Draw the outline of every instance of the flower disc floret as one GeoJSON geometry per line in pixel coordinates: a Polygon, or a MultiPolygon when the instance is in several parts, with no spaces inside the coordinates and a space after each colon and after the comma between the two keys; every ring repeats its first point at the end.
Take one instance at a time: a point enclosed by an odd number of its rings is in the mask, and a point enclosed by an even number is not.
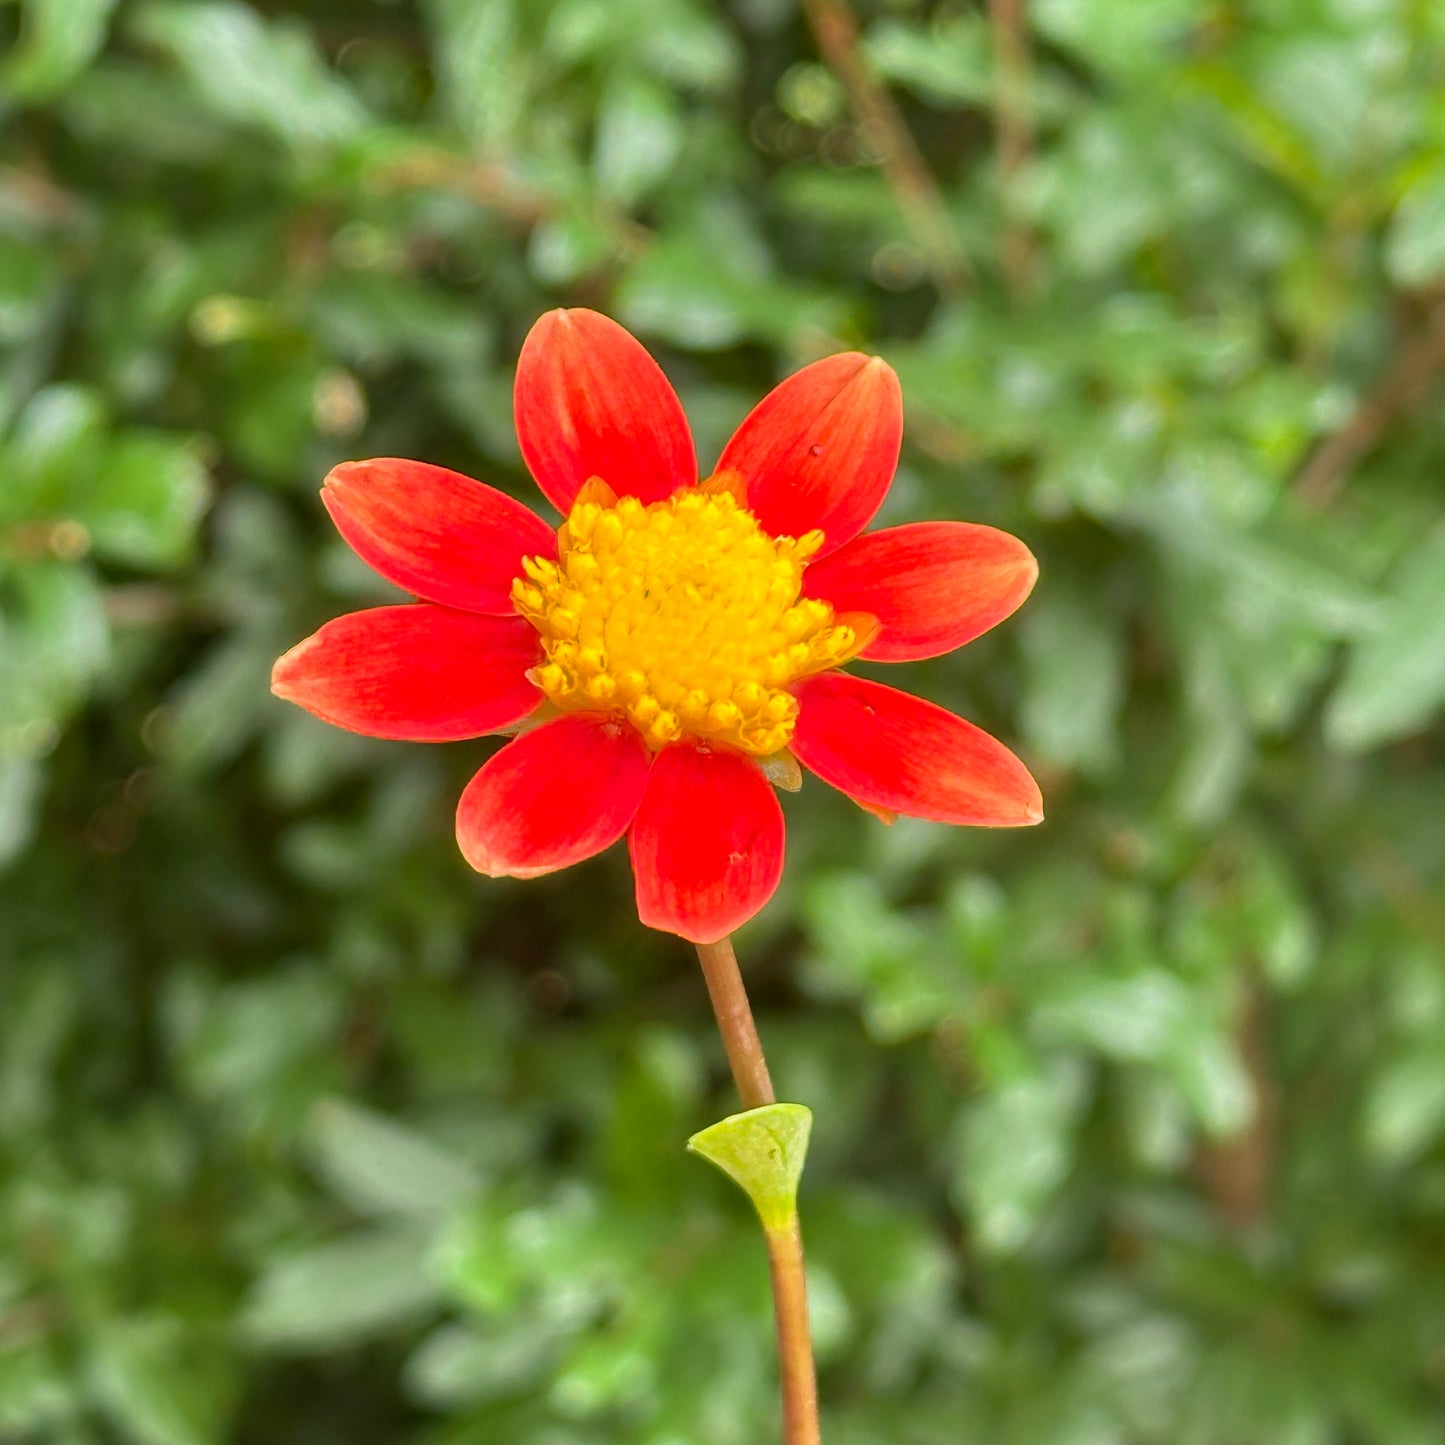
{"type": "Polygon", "coordinates": [[[839,619],[826,601],[800,597],[804,567],[824,541],[818,530],[798,538],[769,536],[730,492],[688,489],[651,505],[629,496],[614,501],[596,484],[583,491],[558,533],[558,560],[528,556],[512,593],[515,608],[542,636],[545,659],[529,676],[553,704],[564,711],[607,711],[625,714],[653,750],[688,736],[717,741],[761,757],[785,748],[795,727],[799,703],[788,689],[797,681],[845,662],[868,640],[857,618],[839,619]]]}

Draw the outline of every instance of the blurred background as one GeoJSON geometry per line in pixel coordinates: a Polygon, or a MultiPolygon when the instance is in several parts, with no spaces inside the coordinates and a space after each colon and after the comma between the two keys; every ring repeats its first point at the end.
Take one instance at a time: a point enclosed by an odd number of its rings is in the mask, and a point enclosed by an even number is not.
{"type": "Polygon", "coordinates": [[[828,1445],[1436,1445],[1445,1440],[1445,132],[1445,8],[1426,0],[883,0],[313,0],[11,0],[0,29],[0,1435],[6,1445],[741,1445],[777,1438],[766,1274],[755,1224],[728,1182],[681,1151],[685,1136],[731,1109],[731,1090],[690,949],[637,925],[622,850],[545,881],[491,883],[468,872],[451,836],[457,792],[493,745],[407,746],[346,736],[269,697],[271,660],[327,617],[393,596],[334,537],[316,495],[333,462],[388,453],[452,465],[534,502],[509,417],[514,357],[535,316],[558,303],[605,308],[650,344],[685,398],[705,470],[745,410],[784,373],[839,346],[877,350],[903,375],[909,436],[883,522],[958,516],[1014,530],[1041,556],[1042,582],[1022,613],[960,654],[887,673],[1008,739],[1043,779],[1050,819],[1021,835],[878,823],[815,782],[787,803],[791,857],[782,893],[738,942],[781,1094],[817,1112],[804,1206],[828,1445]]]}

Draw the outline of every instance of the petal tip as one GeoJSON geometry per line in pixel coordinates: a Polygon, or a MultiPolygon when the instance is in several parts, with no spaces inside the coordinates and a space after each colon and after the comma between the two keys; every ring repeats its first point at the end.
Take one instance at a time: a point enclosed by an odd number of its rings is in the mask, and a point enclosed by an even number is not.
{"type": "Polygon", "coordinates": [[[295,675],[297,666],[313,639],[308,637],[292,647],[276,659],[272,667],[269,686],[272,694],[287,701],[298,701],[295,675]]]}
{"type": "Polygon", "coordinates": [[[537,876],[545,870],[536,870],[532,872],[513,870],[485,856],[468,854],[464,849],[462,855],[467,864],[478,874],[494,880],[509,878],[528,878],[537,876]]]}
{"type": "Polygon", "coordinates": [[[541,314],[533,324],[525,343],[553,344],[560,335],[573,340],[578,333],[589,328],[607,331],[626,329],[603,314],[587,307],[555,307],[541,314]]]}
{"type": "Polygon", "coordinates": [[[354,459],[341,462],[332,467],[324,477],[320,491],[321,499],[329,506],[329,499],[355,489],[358,484],[364,484],[373,474],[376,464],[376,459],[354,459]]]}
{"type": "Polygon", "coordinates": [[[1041,572],[1037,558],[1025,544],[1021,544],[1023,554],[1019,560],[1022,598],[1026,598],[1032,591],[1041,572]]]}
{"type": "Polygon", "coordinates": [[[1044,822],[1045,814],[1041,791],[1032,776],[1026,772],[1025,775],[1032,791],[1021,800],[1021,816],[1015,826],[1035,826],[1044,822]]]}
{"type": "Polygon", "coordinates": [[[495,879],[513,876],[504,861],[498,859],[495,854],[475,832],[464,827],[463,815],[469,802],[465,791],[458,803],[455,822],[455,834],[459,852],[469,867],[482,876],[495,879]]]}

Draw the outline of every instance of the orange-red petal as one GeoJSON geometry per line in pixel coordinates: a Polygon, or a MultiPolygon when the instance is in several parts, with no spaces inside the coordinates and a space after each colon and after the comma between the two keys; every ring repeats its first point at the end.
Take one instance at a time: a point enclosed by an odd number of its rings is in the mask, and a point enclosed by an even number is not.
{"type": "Polygon", "coordinates": [[[462,794],[455,821],[461,853],[475,870],[490,876],[533,877],[563,868],[595,855],[622,837],[636,814],[648,777],[650,757],[636,730],[613,717],[570,713],[525,733],[499,751],[475,775],[462,794]]]}
{"type": "Polygon", "coordinates": [[[990,735],[936,705],[872,681],[832,671],[808,680],[794,689],[801,708],[791,748],[803,766],[866,807],[948,823],[984,826],[1019,826],[1042,820],[1040,789],[1020,760],[990,735]]]}
{"type": "Polygon", "coordinates": [[[823,358],[783,381],[752,410],[728,444],[718,464],[718,473],[736,472],[744,478],[748,507],[772,536],[800,536],[814,528],[824,531],[823,556],[856,536],[879,509],[893,477],[902,441],[902,402],[898,377],[882,359],[851,352],[823,358]]]}
{"type": "Polygon", "coordinates": [[[695,450],[681,403],[657,363],[636,339],[615,321],[588,309],[550,311],[537,321],[525,341],[519,358],[514,397],[516,426],[523,457],[542,491],[564,515],[587,480],[598,476],[616,492],[653,503],[698,480],[695,450]]]}
{"type": "Polygon", "coordinates": [[[418,603],[372,609],[338,617],[283,655],[273,668],[272,691],[338,727],[377,737],[418,741],[446,741],[475,737],[513,725],[534,710],[542,696],[524,674],[540,660],[540,641],[534,629],[519,617],[499,618],[418,603]]]}
{"type": "Polygon", "coordinates": [[[858,611],[873,614],[881,624],[877,636],[862,649],[864,659],[903,661],[937,656],[963,645],[1011,614],[1026,599],[1037,577],[1037,563],[1027,547],[1013,535],[984,525],[934,520],[861,535],[804,572],[803,594],[830,602],[837,612],[858,611]]]}
{"type": "Polygon", "coordinates": [[[739,754],[681,742],[665,749],[656,758],[629,839],[639,914],[643,924],[678,934],[695,943],[716,942],[756,914],[773,894],[781,877],[784,851],[784,819],[774,791],[755,762],[739,754]]]}
{"type": "Polygon", "coordinates": [[[339,531],[356,553],[386,579],[428,601],[479,613],[512,616],[511,584],[521,572],[521,558],[532,555],[556,556],[556,532],[520,502],[494,488],[444,468],[410,460],[381,458],[340,464],[328,476],[321,496],[339,531]]]}

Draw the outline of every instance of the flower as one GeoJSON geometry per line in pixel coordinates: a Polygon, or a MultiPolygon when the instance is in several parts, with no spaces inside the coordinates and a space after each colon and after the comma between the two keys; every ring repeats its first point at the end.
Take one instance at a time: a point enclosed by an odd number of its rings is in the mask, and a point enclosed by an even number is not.
{"type": "Polygon", "coordinates": [[[628,835],[641,921],[703,944],[723,937],[765,905],[781,876],[785,822],[773,786],[798,787],[800,764],[872,812],[983,826],[1029,825],[1042,818],[1039,790],[1023,764],[996,739],[932,703],[838,669],[853,657],[892,662],[936,656],[961,646],[1013,612],[1032,589],[1037,563],[1021,541],[990,527],[940,520],[863,532],[888,491],[901,445],[902,413],[898,378],[881,359],[845,352],[811,364],[781,383],[744,420],[709,477],[701,482],[682,405],[654,359],[622,326],[589,310],[555,310],[537,321],[519,356],[514,409],[522,454],[539,487],[566,518],[556,529],[503,492],[437,466],[391,458],[341,464],[328,476],[321,496],[342,536],[378,573],[422,600],[340,616],[285,654],[275,666],[272,690],[334,725],[374,736],[431,742],[516,733],[473,777],[460,799],[456,834],[467,862],[489,876],[533,877],[582,861],[628,835]]]}

